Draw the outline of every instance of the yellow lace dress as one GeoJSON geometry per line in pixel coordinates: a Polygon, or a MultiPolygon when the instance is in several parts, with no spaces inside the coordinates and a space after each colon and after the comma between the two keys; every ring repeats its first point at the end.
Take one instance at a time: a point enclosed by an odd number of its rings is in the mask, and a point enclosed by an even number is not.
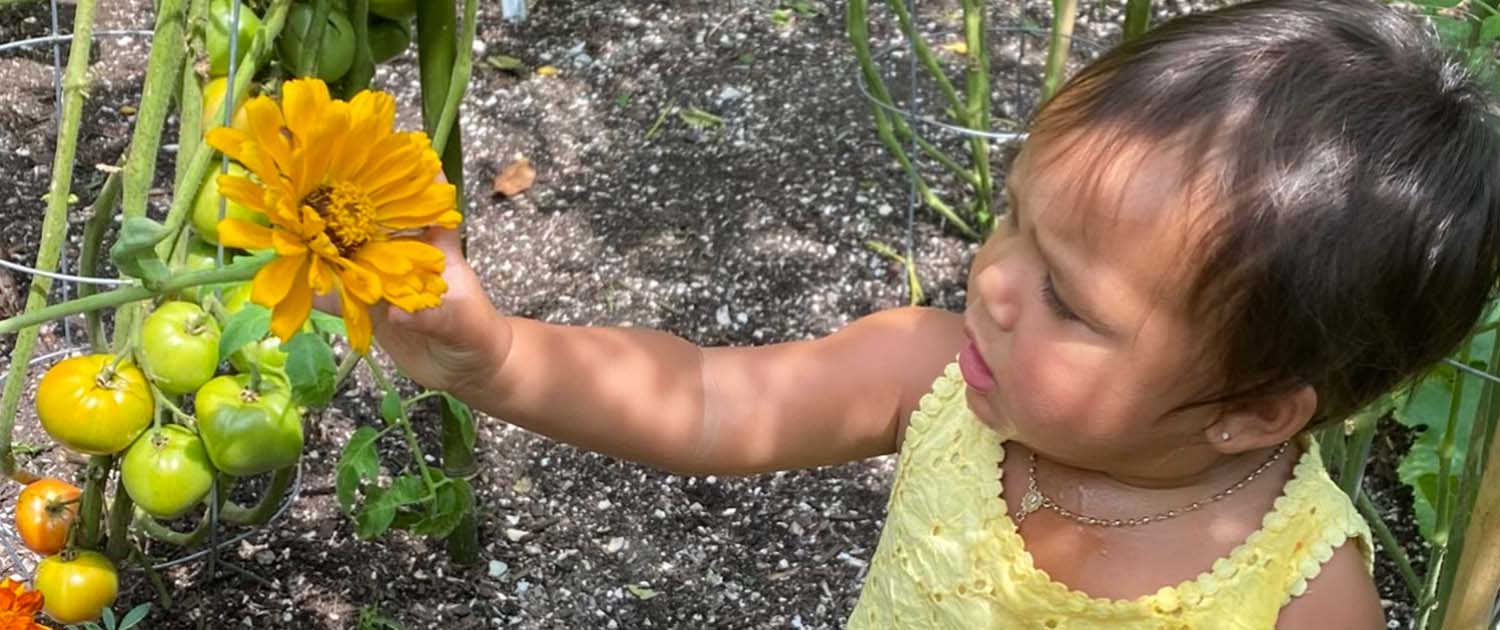
{"type": "Polygon", "coordinates": [[[1032,629],[1051,630],[1272,629],[1282,606],[1302,592],[1335,550],[1353,536],[1360,542],[1367,568],[1372,566],[1368,527],[1346,496],[1327,475],[1311,441],[1307,439],[1293,475],[1255,533],[1196,578],[1132,600],[1095,599],[1055,581],[1035,566],[1001,500],[997,464],[1005,454],[998,436],[971,414],[965,401],[963,381],[956,364],[950,364],[911,416],[888,505],[888,515],[857,605],[846,627],[850,630],[925,630],[1032,629]]]}

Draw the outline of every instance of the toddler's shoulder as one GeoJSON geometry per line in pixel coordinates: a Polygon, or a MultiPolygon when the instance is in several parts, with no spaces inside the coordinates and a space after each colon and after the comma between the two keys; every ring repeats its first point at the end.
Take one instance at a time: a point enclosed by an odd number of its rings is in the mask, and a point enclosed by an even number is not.
{"type": "Polygon", "coordinates": [[[1360,538],[1350,538],[1337,549],[1315,578],[1309,582],[1305,593],[1294,598],[1283,607],[1277,620],[1276,630],[1323,630],[1329,626],[1357,630],[1372,630],[1386,627],[1377,590],[1365,563],[1360,538]]]}

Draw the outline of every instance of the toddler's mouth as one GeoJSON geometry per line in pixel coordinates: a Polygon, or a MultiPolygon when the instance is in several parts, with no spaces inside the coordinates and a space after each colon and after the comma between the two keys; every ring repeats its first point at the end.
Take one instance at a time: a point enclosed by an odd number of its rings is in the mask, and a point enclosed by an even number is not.
{"type": "Polygon", "coordinates": [[[958,358],[959,367],[966,383],[981,394],[987,394],[995,388],[996,383],[992,375],[991,369],[980,354],[976,343],[971,339],[962,349],[958,358]]]}

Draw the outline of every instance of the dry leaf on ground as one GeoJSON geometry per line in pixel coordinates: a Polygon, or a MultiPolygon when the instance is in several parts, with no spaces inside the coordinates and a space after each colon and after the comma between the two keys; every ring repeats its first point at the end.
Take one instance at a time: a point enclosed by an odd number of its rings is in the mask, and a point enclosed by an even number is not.
{"type": "Polygon", "coordinates": [[[493,193],[509,197],[513,197],[530,189],[535,179],[535,172],[528,160],[523,158],[516,160],[506,167],[493,181],[493,193]]]}

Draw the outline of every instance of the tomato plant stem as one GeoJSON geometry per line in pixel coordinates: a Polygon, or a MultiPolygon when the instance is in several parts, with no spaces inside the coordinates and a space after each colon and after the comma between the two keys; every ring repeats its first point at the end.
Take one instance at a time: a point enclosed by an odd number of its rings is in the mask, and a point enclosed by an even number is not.
{"type": "Polygon", "coordinates": [[[1356,503],[1360,512],[1371,527],[1372,532],[1379,541],[1386,554],[1394,562],[1413,598],[1417,601],[1421,600],[1422,582],[1415,573],[1406,553],[1384,522],[1383,518],[1367,495],[1361,492],[1358,496],[1356,503]]]}
{"type": "Polygon", "coordinates": [[[345,79],[343,96],[347,101],[360,91],[368,88],[374,73],[374,63],[368,47],[369,21],[368,0],[354,0],[349,3],[350,17],[354,27],[356,46],[352,65],[345,79]]]}
{"type": "Polygon", "coordinates": [[[256,258],[238,261],[231,265],[217,269],[195,271],[176,275],[163,283],[159,291],[154,291],[138,285],[132,285],[101,293],[60,303],[31,311],[0,321],[0,335],[30,329],[41,323],[80,313],[109,308],[148,299],[202,285],[239,282],[251,279],[270,258],[256,258]]]}
{"type": "Polygon", "coordinates": [[[126,557],[130,550],[130,544],[128,533],[133,517],[134,503],[129,493],[125,490],[122,477],[115,485],[114,494],[109,512],[107,541],[105,553],[113,562],[118,563],[126,557]]]}
{"type": "MultiPolygon", "coordinates": [[[[988,131],[991,127],[990,105],[989,60],[984,19],[986,8],[984,0],[964,0],[963,6],[965,29],[965,37],[968,59],[966,71],[967,89],[967,110],[961,114],[964,125],[970,129],[988,131]]],[[[975,135],[969,138],[972,171],[977,179],[974,188],[972,211],[975,220],[981,230],[988,231],[991,227],[989,204],[992,194],[993,179],[989,158],[990,144],[987,138],[975,135]]]]}
{"type": "Polygon", "coordinates": [[[1042,101],[1044,103],[1054,95],[1062,85],[1070,52],[1077,10],[1077,0],[1053,0],[1054,20],[1051,33],[1043,83],[1042,101]]]}
{"type": "MultiPolygon", "coordinates": [[[[68,200],[71,193],[73,170],[90,54],[95,14],[96,0],[78,0],[74,14],[73,37],[69,51],[69,59],[63,82],[63,99],[47,207],[43,220],[42,237],[35,267],[48,273],[57,270],[66,225],[68,200]]],[[[0,396],[0,472],[17,481],[27,483],[36,478],[34,474],[17,468],[12,449],[13,427],[23,387],[27,380],[29,364],[39,331],[33,327],[18,336],[9,359],[9,369],[3,392],[0,396]]],[[[49,277],[33,275],[22,317],[43,311],[53,282],[49,277]]]]}
{"type": "Polygon", "coordinates": [[[274,471],[265,491],[254,506],[247,508],[230,501],[224,503],[219,515],[221,520],[242,525],[262,525],[269,521],[279,506],[295,474],[298,465],[294,464],[274,471]]]}
{"type": "Polygon", "coordinates": [[[162,130],[173,100],[174,85],[179,78],[185,49],[185,5],[183,0],[159,0],[156,4],[156,22],[147,64],[146,77],[125,165],[123,207],[124,217],[140,217],[146,214],[148,193],[154,177],[162,130]]]}
{"type": "Polygon", "coordinates": [[[475,36],[477,21],[477,0],[465,0],[464,20],[462,32],[456,47],[456,55],[451,72],[451,79],[446,90],[442,107],[432,136],[433,148],[436,153],[442,155],[449,140],[457,139],[458,134],[452,132],[459,106],[468,85],[472,70],[472,44],[475,36]]]}
{"type": "Polygon", "coordinates": [[[113,458],[109,455],[95,455],[90,457],[78,518],[79,528],[79,546],[85,549],[94,550],[98,548],[100,533],[100,523],[104,499],[104,485],[108,478],[113,458]]]}
{"type": "Polygon", "coordinates": [[[1123,28],[1123,35],[1126,40],[1134,39],[1149,30],[1152,6],[1151,0],[1128,0],[1125,9],[1126,13],[1123,28]]]}
{"type": "MultiPolygon", "coordinates": [[[[89,218],[85,221],[77,269],[81,277],[97,277],[102,248],[103,236],[113,221],[115,208],[123,188],[123,171],[115,170],[108,175],[97,197],[91,206],[89,218]]],[[[91,351],[98,353],[104,351],[108,342],[103,326],[102,317],[99,311],[85,312],[87,330],[91,351]]],[[[90,283],[82,283],[77,286],[79,299],[96,293],[96,286],[90,283]]]]}
{"type": "MultiPolygon", "coordinates": [[[[215,113],[203,111],[202,90],[198,80],[196,65],[199,53],[203,50],[203,42],[198,30],[190,27],[185,31],[186,46],[179,71],[178,107],[179,119],[178,149],[175,156],[173,190],[181,190],[190,157],[195,154],[200,143],[204,117],[215,113]]],[[[190,0],[187,13],[187,25],[206,24],[208,0],[190,0]]]]}

